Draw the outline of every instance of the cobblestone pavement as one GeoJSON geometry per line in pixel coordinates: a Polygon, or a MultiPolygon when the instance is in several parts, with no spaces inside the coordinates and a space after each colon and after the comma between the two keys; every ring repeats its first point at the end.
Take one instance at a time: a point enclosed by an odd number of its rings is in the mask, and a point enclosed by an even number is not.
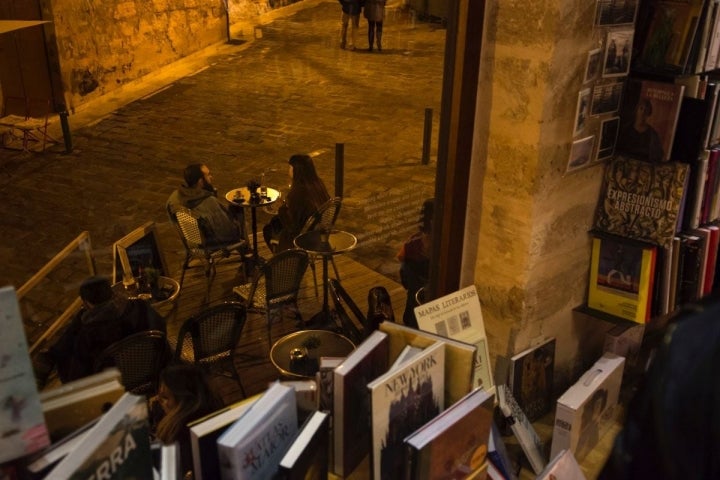
{"type": "MultiPolygon", "coordinates": [[[[241,45],[228,45],[213,51],[204,68],[176,79],[151,95],[132,101],[89,125],[79,125],[71,115],[73,153],[65,154],[62,145],[54,145],[43,154],[0,150],[0,231],[0,284],[21,285],[83,230],[89,230],[100,272],[111,272],[111,243],[147,221],[155,221],[175,268],[179,268],[181,245],[168,222],[163,206],[170,192],[180,183],[183,167],[190,162],[206,162],[213,171],[218,191],[225,192],[265,173],[265,183],[287,190],[287,159],[293,153],[313,152],[318,169],[331,191],[335,180],[335,144],[344,144],[344,203],[337,226],[357,234],[360,246],[351,253],[355,259],[384,274],[397,279],[395,255],[403,239],[414,230],[420,203],[434,191],[435,166],[445,32],[440,24],[419,21],[408,11],[390,5],[384,28],[383,51],[371,53],[362,48],[353,52],[339,48],[340,6],[334,1],[310,0],[300,8],[295,8],[254,30],[254,38],[241,45]],[[431,159],[428,165],[421,164],[425,108],[433,109],[431,159]]],[[[358,36],[360,47],[367,45],[366,21],[362,19],[358,36]]],[[[260,211],[258,225],[262,225],[269,215],[260,211]]]]}

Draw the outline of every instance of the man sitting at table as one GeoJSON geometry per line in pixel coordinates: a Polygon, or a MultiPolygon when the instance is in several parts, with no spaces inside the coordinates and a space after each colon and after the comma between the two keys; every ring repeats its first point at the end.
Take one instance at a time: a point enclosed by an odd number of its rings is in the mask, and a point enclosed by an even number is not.
{"type": "Polygon", "coordinates": [[[244,227],[244,216],[243,209],[222,203],[217,197],[217,191],[212,184],[212,176],[208,167],[204,164],[189,164],[184,171],[184,177],[185,183],[172,193],[167,202],[168,210],[174,213],[178,206],[185,207],[197,215],[208,246],[221,246],[236,243],[247,239],[244,227]]]}
{"type": "Polygon", "coordinates": [[[58,376],[63,383],[87,376],[95,372],[95,362],[103,351],[113,343],[133,334],[149,330],[167,331],[165,322],[145,300],[129,299],[114,294],[109,280],[105,277],[93,276],[83,281],[78,292],[84,306],[75,316],[56,342],[46,350],[41,352],[34,359],[34,366],[39,386],[43,387],[53,369],[57,368],[58,376]]]}

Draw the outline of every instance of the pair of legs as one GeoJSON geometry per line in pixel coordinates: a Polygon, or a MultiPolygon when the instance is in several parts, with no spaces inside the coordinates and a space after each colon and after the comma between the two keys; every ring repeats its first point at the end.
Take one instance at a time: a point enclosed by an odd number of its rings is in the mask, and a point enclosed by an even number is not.
{"type": "Polygon", "coordinates": [[[382,39],[383,21],[372,21],[368,20],[368,39],[369,51],[373,51],[373,43],[376,38],[377,43],[377,47],[378,51],[382,51],[382,39]]]}
{"type": "Polygon", "coordinates": [[[346,44],[350,49],[354,49],[357,42],[356,36],[359,25],[359,15],[351,15],[344,12],[342,14],[342,23],[341,44],[341,48],[346,48],[346,44]],[[347,37],[348,23],[350,23],[350,41],[348,46],[347,42],[347,37]]]}

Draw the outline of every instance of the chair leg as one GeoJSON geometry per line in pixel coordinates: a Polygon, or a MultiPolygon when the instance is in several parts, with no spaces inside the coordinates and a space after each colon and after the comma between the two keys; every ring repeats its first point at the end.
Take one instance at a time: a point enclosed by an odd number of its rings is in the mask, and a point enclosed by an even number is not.
{"type": "Polygon", "coordinates": [[[334,257],[331,257],[331,262],[334,270],[335,276],[338,281],[340,281],[340,276],[338,270],[334,261],[334,257]]]}
{"type": "Polygon", "coordinates": [[[312,271],[313,278],[315,291],[316,299],[319,300],[319,295],[318,284],[316,274],[315,263],[315,259],[314,257],[310,259],[309,265],[312,271]]]}

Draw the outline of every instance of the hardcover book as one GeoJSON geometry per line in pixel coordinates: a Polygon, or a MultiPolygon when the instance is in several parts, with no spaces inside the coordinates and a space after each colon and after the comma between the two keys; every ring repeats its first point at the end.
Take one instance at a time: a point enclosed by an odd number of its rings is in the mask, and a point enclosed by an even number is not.
{"type": "Polygon", "coordinates": [[[475,285],[471,285],[458,291],[415,307],[414,312],[420,329],[437,334],[443,337],[450,338],[472,344],[477,347],[473,377],[473,387],[482,387],[493,394],[494,388],[486,336],[480,303],[475,285]]]}
{"type": "Polygon", "coordinates": [[[657,248],[653,246],[636,244],[618,237],[606,238],[594,237],[593,242],[588,295],[588,307],[603,312],[640,323],[645,323],[650,317],[650,306],[652,297],[657,248]]]}
{"type": "Polygon", "coordinates": [[[542,443],[531,423],[523,411],[514,398],[510,389],[506,384],[497,384],[498,404],[501,412],[510,425],[513,433],[520,445],[534,472],[538,474],[542,471],[546,464],[542,453],[544,450],[542,443]]]}
{"type": "Polygon", "coordinates": [[[371,434],[370,428],[371,420],[370,393],[367,388],[368,383],[387,371],[389,363],[389,344],[388,335],[377,329],[351,352],[341,364],[334,369],[333,439],[334,473],[341,476],[348,476],[369,453],[371,434]]]}
{"type": "Polygon", "coordinates": [[[620,111],[620,125],[616,149],[617,153],[623,153],[638,159],[654,162],[662,162],[670,159],[676,127],[681,105],[685,86],[680,84],[634,79],[630,78],[627,83],[620,111]]]}
{"type": "Polygon", "coordinates": [[[2,332],[2,345],[0,359],[0,386],[3,408],[0,412],[0,463],[14,459],[39,450],[51,443],[43,414],[22,320],[16,294],[13,287],[7,286],[0,288],[0,325],[2,332]]]}
{"type": "Polygon", "coordinates": [[[115,479],[142,478],[153,478],[153,462],[149,438],[148,415],[146,397],[125,393],[113,406],[84,436],[75,449],[67,455],[47,476],[47,480],[85,480],[91,478],[115,479]]]}
{"type": "Polygon", "coordinates": [[[474,476],[487,465],[487,455],[494,408],[494,396],[481,388],[476,388],[443,412],[409,435],[404,439],[406,468],[404,479],[418,480],[442,478],[478,478],[474,476]]]}
{"type": "Polygon", "coordinates": [[[396,358],[407,344],[422,348],[428,347],[438,341],[446,342],[445,365],[445,380],[444,399],[446,407],[451,405],[472,390],[472,380],[475,369],[476,347],[470,344],[392,322],[387,322],[380,323],[379,330],[388,334],[389,342],[390,358],[396,358]]]}
{"type": "Polygon", "coordinates": [[[280,461],[278,474],[275,480],[324,480],[328,478],[329,414],[325,412],[315,411],[305,422],[288,450],[280,461]]]}
{"type": "Polygon", "coordinates": [[[404,438],[439,414],[444,408],[444,382],[445,346],[443,342],[437,342],[401,365],[372,381],[367,385],[371,396],[372,437],[371,450],[373,479],[393,480],[401,477],[405,466],[403,460],[404,438]]]}
{"type": "Polygon", "coordinates": [[[260,396],[258,394],[206,416],[196,420],[188,424],[193,462],[194,477],[198,480],[211,480],[220,478],[217,440],[228,427],[241,417],[260,396]]]}
{"type": "Polygon", "coordinates": [[[296,395],[295,388],[276,382],[257,399],[244,414],[227,429],[217,440],[221,479],[226,480],[256,480],[272,478],[277,472],[279,462],[296,435],[298,430],[296,395]]]}
{"type": "Polygon", "coordinates": [[[510,387],[516,400],[531,422],[536,420],[551,411],[553,404],[553,375],[556,343],[555,338],[550,338],[537,345],[515,355],[510,360],[510,373],[509,377],[510,387]]]}
{"type": "Polygon", "coordinates": [[[570,450],[565,449],[556,455],[540,474],[536,478],[536,480],[560,480],[564,479],[571,480],[584,480],[586,478],[573,454],[570,450]]]}
{"type": "Polygon", "coordinates": [[[684,195],[688,173],[688,165],[677,162],[652,163],[617,155],[614,160],[606,166],[604,181],[596,211],[594,225],[596,230],[620,236],[660,245],[669,245],[677,229],[679,213],[684,195]]]}
{"type": "MultiPolygon", "coordinates": [[[[329,413],[328,426],[328,434],[330,439],[334,438],[334,426],[333,403],[334,389],[333,385],[334,381],[334,369],[343,361],[345,357],[320,357],[319,368],[316,377],[319,393],[319,410],[329,413]]],[[[332,439],[329,443],[328,454],[328,465],[334,465],[334,448],[332,439]]]]}

